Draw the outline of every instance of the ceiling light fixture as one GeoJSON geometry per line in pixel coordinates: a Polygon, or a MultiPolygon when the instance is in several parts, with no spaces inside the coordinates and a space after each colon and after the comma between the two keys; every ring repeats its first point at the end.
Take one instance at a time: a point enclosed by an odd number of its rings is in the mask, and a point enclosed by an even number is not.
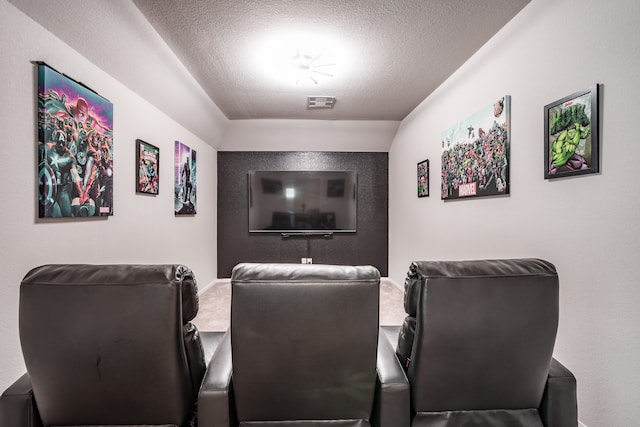
{"type": "Polygon", "coordinates": [[[294,63],[293,65],[297,71],[297,74],[295,82],[296,85],[309,78],[314,84],[318,85],[318,79],[322,76],[333,77],[333,75],[327,71],[331,71],[332,67],[336,65],[335,63],[327,62],[321,58],[324,54],[320,53],[314,56],[306,53],[301,53],[301,49],[297,49],[295,56],[293,57],[294,63]]]}
{"type": "Polygon", "coordinates": [[[331,36],[300,32],[296,33],[287,32],[261,36],[257,44],[252,47],[252,68],[271,80],[279,82],[284,85],[292,85],[302,87],[320,85],[339,75],[343,79],[349,57],[346,53],[345,42],[340,43],[331,36]]]}

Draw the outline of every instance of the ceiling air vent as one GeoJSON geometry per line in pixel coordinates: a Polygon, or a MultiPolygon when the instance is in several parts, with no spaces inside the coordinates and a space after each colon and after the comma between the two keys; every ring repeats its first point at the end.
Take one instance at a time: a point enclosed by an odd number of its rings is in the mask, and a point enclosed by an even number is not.
{"type": "Polygon", "coordinates": [[[334,107],[336,100],[336,96],[311,96],[307,98],[307,109],[331,109],[334,107]]]}

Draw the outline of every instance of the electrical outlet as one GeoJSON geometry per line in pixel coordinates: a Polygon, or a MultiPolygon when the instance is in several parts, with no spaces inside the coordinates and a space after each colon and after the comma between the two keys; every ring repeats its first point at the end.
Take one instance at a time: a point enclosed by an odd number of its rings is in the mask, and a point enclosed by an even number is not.
{"type": "Polygon", "coordinates": [[[313,264],[313,262],[312,258],[307,258],[307,262],[305,263],[309,264],[313,264]]]}
{"type": "Polygon", "coordinates": [[[301,264],[307,264],[307,258],[301,258],[301,264]]]}

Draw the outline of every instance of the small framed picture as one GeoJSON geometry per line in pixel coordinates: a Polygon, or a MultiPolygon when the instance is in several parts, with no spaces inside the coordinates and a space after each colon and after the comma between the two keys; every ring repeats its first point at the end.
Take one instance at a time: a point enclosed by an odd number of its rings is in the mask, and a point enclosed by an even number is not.
{"type": "Polygon", "coordinates": [[[418,197],[429,197],[429,160],[427,159],[417,164],[417,173],[418,197]]]}
{"type": "Polygon", "coordinates": [[[137,138],[136,143],[136,192],[157,195],[159,192],[159,177],[160,163],[159,148],[137,138]]]}
{"type": "Polygon", "coordinates": [[[577,92],[545,106],[544,111],[545,136],[544,141],[544,179],[550,179],[577,175],[590,174],[599,172],[599,132],[598,119],[599,115],[598,92],[598,83],[590,88],[577,92]]]}

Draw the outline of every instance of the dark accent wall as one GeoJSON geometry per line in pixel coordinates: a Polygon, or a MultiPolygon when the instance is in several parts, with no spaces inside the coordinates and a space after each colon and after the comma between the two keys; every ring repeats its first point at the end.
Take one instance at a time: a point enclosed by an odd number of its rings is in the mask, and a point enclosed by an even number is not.
{"type": "Polygon", "coordinates": [[[218,152],[218,243],[218,276],[222,278],[231,276],[232,267],[241,262],[283,262],[300,263],[301,257],[312,257],[315,264],[372,265],[378,268],[382,276],[388,276],[388,153],[379,152],[226,152],[218,152]],[[357,233],[335,233],[329,238],[321,236],[294,236],[286,238],[279,233],[248,233],[248,188],[247,173],[251,170],[353,170],[357,171],[358,189],[357,233]]]}

